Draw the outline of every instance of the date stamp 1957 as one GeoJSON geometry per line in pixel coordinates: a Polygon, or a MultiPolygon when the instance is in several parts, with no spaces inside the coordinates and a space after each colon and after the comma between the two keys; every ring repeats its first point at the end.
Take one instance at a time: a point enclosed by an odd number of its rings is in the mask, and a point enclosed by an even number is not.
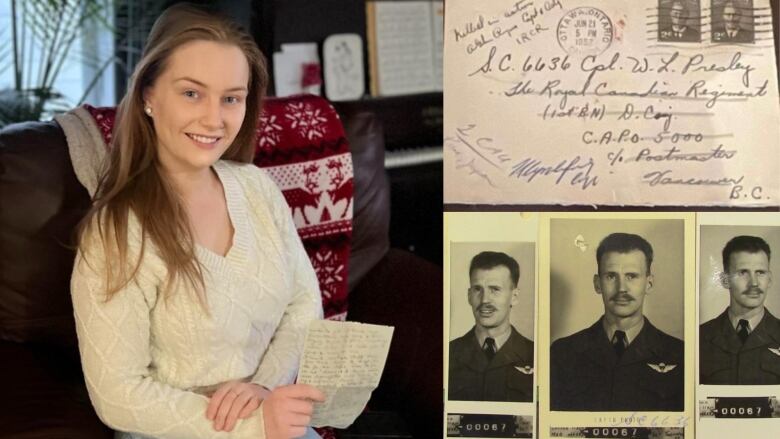
{"type": "Polygon", "coordinates": [[[560,19],[557,29],[557,39],[559,44],[569,55],[598,55],[610,47],[614,37],[614,27],[609,17],[601,10],[591,7],[579,7],[569,11],[560,19]]]}

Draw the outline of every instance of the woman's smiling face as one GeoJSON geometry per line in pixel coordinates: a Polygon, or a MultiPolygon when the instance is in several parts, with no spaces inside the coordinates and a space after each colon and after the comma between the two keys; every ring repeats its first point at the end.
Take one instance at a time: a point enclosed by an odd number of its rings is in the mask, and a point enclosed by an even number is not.
{"type": "Polygon", "coordinates": [[[157,137],[157,152],[160,162],[165,170],[172,173],[200,171],[209,167],[219,159],[232,143],[239,131],[244,120],[250,72],[247,60],[241,49],[233,45],[208,41],[194,41],[178,47],[168,59],[164,70],[152,85],[144,93],[145,105],[151,109],[151,117],[157,137]]]}

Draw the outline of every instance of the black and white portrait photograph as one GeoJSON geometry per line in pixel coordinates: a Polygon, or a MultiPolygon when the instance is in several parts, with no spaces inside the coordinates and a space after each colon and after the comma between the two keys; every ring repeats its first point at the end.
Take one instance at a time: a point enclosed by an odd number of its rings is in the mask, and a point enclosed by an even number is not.
{"type": "Polygon", "coordinates": [[[452,401],[485,401],[532,402],[534,394],[535,279],[535,242],[452,242],[450,249],[450,322],[448,399],[452,401]]]}
{"type": "Polygon", "coordinates": [[[682,411],[684,407],[684,354],[685,226],[683,219],[595,219],[563,218],[550,221],[550,407],[554,411],[682,411]]]}
{"type": "Polygon", "coordinates": [[[753,0],[711,0],[711,31],[712,42],[731,43],[754,43],[754,27],[753,4],[753,0]]]}
{"type": "Polygon", "coordinates": [[[707,385],[780,385],[780,294],[773,279],[773,273],[780,273],[780,263],[773,251],[780,251],[780,226],[756,226],[702,225],[700,229],[699,288],[699,383],[707,385]]]}
{"type": "Polygon", "coordinates": [[[698,0],[659,0],[658,5],[658,40],[665,42],[701,42],[701,23],[700,4],[698,0]]]}

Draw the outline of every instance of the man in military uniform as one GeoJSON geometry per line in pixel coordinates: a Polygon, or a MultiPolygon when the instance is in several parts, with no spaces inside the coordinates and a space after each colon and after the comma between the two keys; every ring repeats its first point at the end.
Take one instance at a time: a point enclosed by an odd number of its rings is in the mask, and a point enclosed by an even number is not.
{"type": "Polygon", "coordinates": [[[551,348],[551,409],[565,411],[682,411],[684,391],[684,353],[683,342],[657,329],[643,314],[644,297],[652,290],[654,280],[651,271],[654,250],[644,238],[633,234],[613,233],[602,240],[596,251],[597,271],[593,279],[595,291],[601,296],[604,306],[604,313],[598,321],[588,328],[555,341],[551,348]]]}
{"type": "Polygon", "coordinates": [[[450,342],[449,349],[449,400],[531,402],[533,398],[534,356],[533,342],[522,336],[510,323],[510,312],[512,307],[517,304],[519,295],[518,284],[520,273],[519,263],[504,253],[486,251],[475,256],[471,261],[469,271],[470,285],[467,295],[475,320],[475,326],[463,336],[450,342]]]}
{"type": "Polygon", "coordinates": [[[723,271],[720,284],[730,292],[730,303],[727,309],[717,317],[700,326],[700,383],[719,385],[747,385],[780,384],[780,321],[765,308],[764,304],[772,279],[769,263],[771,255],[770,247],[763,239],[753,236],[737,236],[729,241],[722,250],[723,271]]]}

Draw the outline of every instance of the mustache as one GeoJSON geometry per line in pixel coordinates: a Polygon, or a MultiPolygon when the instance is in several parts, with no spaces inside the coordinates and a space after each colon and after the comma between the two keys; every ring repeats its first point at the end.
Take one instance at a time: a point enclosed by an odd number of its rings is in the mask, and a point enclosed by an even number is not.
{"type": "Polygon", "coordinates": [[[753,294],[757,293],[763,296],[764,292],[760,287],[750,287],[746,289],[740,294],[744,295],[753,294]]]}
{"type": "Polygon", "coordinates": [[[610,301],[632,301],[636,299],[628,293],[620,293],[610,298],[610,301]]]}
{"type": "Polygon", "coordinates": [[[477,310],[478,312],[487,311],[496,311],[496,308],[493,306],[489,304],[478,305],[477,310]]]}

